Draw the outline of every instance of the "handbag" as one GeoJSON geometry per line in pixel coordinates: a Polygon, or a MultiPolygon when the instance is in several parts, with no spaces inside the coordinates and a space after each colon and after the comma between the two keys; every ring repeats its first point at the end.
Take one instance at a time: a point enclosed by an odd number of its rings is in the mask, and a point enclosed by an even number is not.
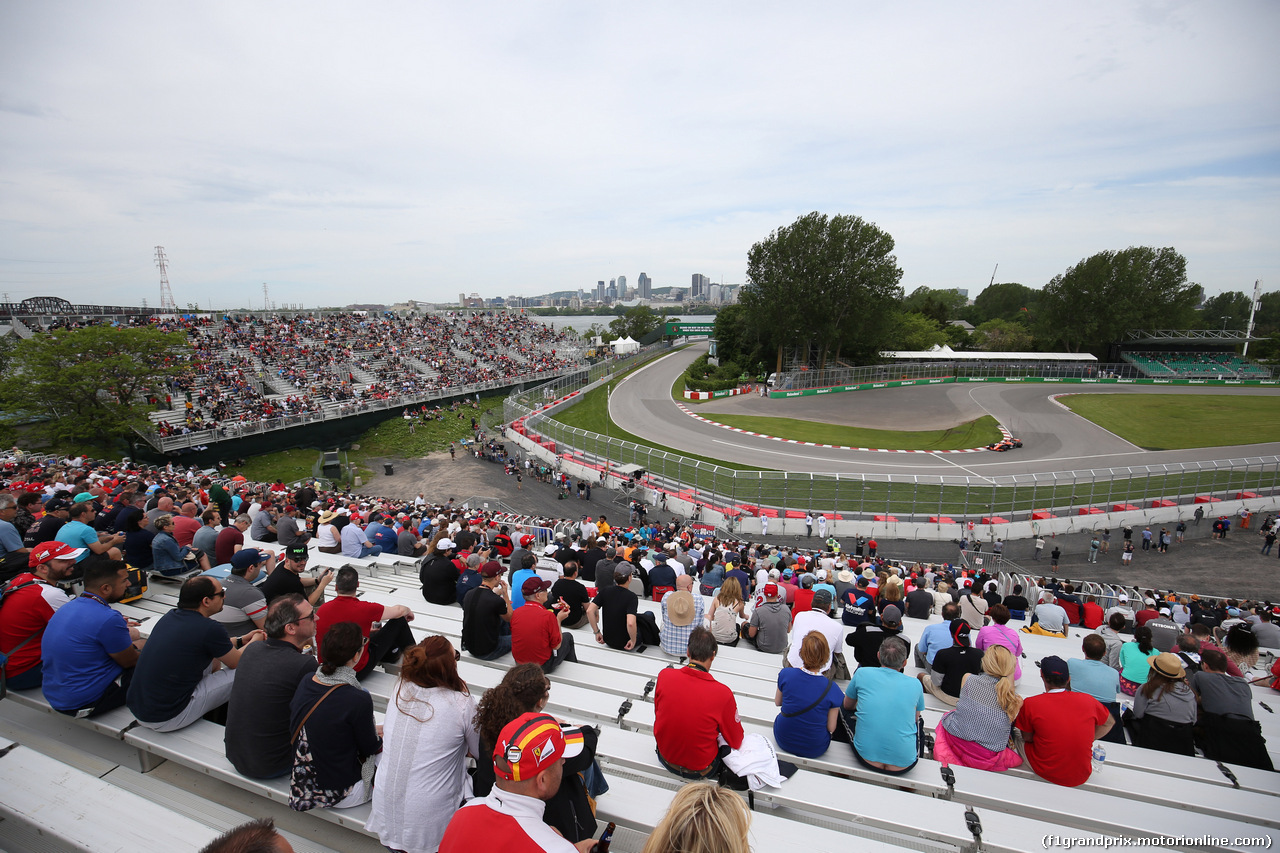
{"type": "Polygon", "coordinates": [[[340,686],[344,686],[341,684],[337,684],[330,687],[313,705],[299,723],[292,734],[291,743],[296,743],[305,723],[323,701],[340,686]]]}

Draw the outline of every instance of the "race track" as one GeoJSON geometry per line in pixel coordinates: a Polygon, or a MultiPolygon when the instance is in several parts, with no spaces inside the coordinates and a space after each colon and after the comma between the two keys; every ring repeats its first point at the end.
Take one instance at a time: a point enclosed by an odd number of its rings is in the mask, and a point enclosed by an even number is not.
{"type": "Polygon", "coordinates": [[[914,386],[775,400],[746,395],[688,407],[702,417],[714,420],[717,413],[783,417],[881,429],[914,430],[945,428],[989,413],[1024,442],[1024,448],[1006,453],[897,453],[827,448],[744,434],[698,420],[682,411],[671,397],[670,387],[685,367],[705,351],[706,344],[697,344],[659,359],[619,382],[610,399],[609,410],[612,420],[634,434],[674,450],[761,468],[797,472],[920,475],[990,476],[1164,464],[1280,455],[1280,442],[1156,452],[1145,451],[1054,403],[1050,395],[1068,393],[1120,393],[1280,395],[1280,388],[1061,385],[985,383],[914,386]]]}

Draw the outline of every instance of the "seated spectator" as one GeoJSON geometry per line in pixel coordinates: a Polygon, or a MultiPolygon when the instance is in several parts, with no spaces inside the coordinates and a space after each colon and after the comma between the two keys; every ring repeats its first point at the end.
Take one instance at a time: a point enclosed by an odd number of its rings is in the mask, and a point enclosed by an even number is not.
{"type": "Polygon", "coordinates": [[[212,558],[216,559],[216,544],[217,536],[220,531],[221,515],[215,507],[204,510],[200,517],[202,523],[200,528],[194,533],[191,544],[194,549],[201,551],[212,558]]]}
{"type": "Polygon", "coordinates": [[[1183,633],[1183,629],[1173,621],[1168,608],[1161,608],[1159,616],[1147,622],[1146,627],[1152,632],[1152,645],[1160,653],[1172,652],[1176,650],[1178,638],[1183,633]]]}
{"type": "Polygon", "coordinates": [[[345,565],[336,575],[334,599],[317,608],[315,629],[318,645],[323,646],[321,640],[330,626],[343,622],[353,622],[360,628],[366,644],[354,670],[361,681],[369,676],[379,664],[397,662],[404,650],[414,645],[414,638],[408,623],[414,619],[414,613],[404,605],[384,605],[359,599],[359,573],[354,569],[345,565]],[[380,627],[374,630],[373,623],[380,623],[380,627]]]}
{"type": "Polygon", "coordinates": [[[972,647],[969,624],[962,619],[957,619],[948,624],[952,639],[952,645],[937,652],[928,672],[919,674],[918,678],[926,691],[948,705],[955,705],[959,697],[964,680],[971,675],[982,671],[983,651],[972,647]]]}
{"type": "Polygon", "coordinates": [[[1201,710],[1196,741],[1208,759],[1271,771],[1274,767],[1259,725],[1254,716],[1250,686],[1246,679],[1228,674],[1226,654],[1213,648],[1200,654],[1201,670],[1190,677],[1190,683],[1197,696],[1201,710]]]}
{"type": "Polygon", "coordinates": [[[1006,627],[1011,615],[1009,610],[1003,603],[990,606],[988,613],[992,623],[985,626],[979,631],[973,645],[977,650],[984,651],[993,645],[1002,645],[1009,649],[1013,657],[1015,666],[1014,679],[1015,683],[1020,679],[1022,674],[1020,662],[1023,652],[1022,644],[1017,631],[1006,627]]]}
{"type": "Polygon", "coordinates": [[[269,779],[286,775],[294,764],[294,750],[290,740],[290,706],[300,682],[315,671],[317,663],[313,656],[302,651],[316,635],[316,611],[299,594],[280,596],[272,604],[265,621],[265,639],[246,648],[238,663],[229,699],[224,738],[226,756],[239,773],[250,778],[269,779]]]}
{"type": "Polygon", "coordinates": [[[867,624],[878,624],[878,612],[875,607],[874,600],[868,591],[869,581],[864,577],[860,576],[855,580],[853,588],[848,590],[842,600],[843,607],[842,620],[844,625],[852,627],[867,624]]]}
{"type": "Polygon", "coordinates": [[[342,548],[342,554],[347,557],[360,559],[379,556],[383,551],[380,545],[376,545],[368,539],[363,528],[353,520],[343,527],[340,536],[342,548]]]}
{"type": "Polygon", "coordinates": [[[684,659],[689,637],[695,627],[701,626],[705,605],[702,595],[695,596],[692,592],[692,581],[687,574],[677,578],[677,590],[666,594],[661,601],[662,615],[662,624],[660,630],[660,648],[667,654],[684,659]]]}
{"type": "Polygon", "coordinates": [[[488,797],[474,799],[451,815],[447,830],[439,844],[439,853],[473,853],[477,850],[541,850],[550,853],[587,853],[596,842],[591,838],[575,846],[542,821],[546,803],[561,790],[566,760],[579,757],[584,744],[575,738],[567,738],[555,719],[547,715],[530,713],[519,716],[502,729],[492,755],[497,782],[488,797]]]}
{"type": "Polygon", "coordinates": [[[788,648],[788,632],[791,620],[791,613],[780,598],[781,592],[778,584],[770,582],[763,586],[764,602],[755,608],[743,633],[748,642],[755,646],[759,651],[776,654],[785,652],[788,648]]]}
{"type": "Polygon", "coordinates": [[[180,547],[173,535],[173,517],[167,514],[163,514],[154,519],[155,535],[151,542],[153,559],[152,569],[164,575],[175,575],[190,571],[207,571],[211,568],[208,557],[202,554],[197,555],[188,547],[180,547]]]}
{"type": "Polygon", "coordinates": [[[904,637],[900,637],[902,630],[900,613],[896,605],[890,605],[881,613],[881,625],[861,625],[845,638],[846,643],[854,648],[855,659],[859,666],[874,667],[880,666],[879,659],[879,648],[888,637],[898,637],[910,647],[909,641],[904,637]]]}
{"type": "Polygon", "coordinates": [[[933,614],[934,596],[927,588],[927,584],[923,582],[905,595],[905,616],[909,618],[927,620],[933,614]]]}
{"type": "Polygon", "coordinates": [[[194,502],[188,501],[183,503],[178,514],[173,517],[173,535],[180,546],[193,547],[194,534],[201,528],[201,521],[197,518],[198,508],[194,502]]]}
{"type": "Polygon", "coordinates": [[[1057,656],[1046,656],[1040,663],[1041,676],[1046,693],[1025,698],[1014,724],[1022,733],[1025,753],[1032,770],[1044,780],[1067,787],[1076,787],[1087,781],[1092,771],[1092,742],[1101,738],[1113,727],[1113,720],[1104,706],[1091,696],[1070,690],[1070,672],[1067,662],[1057,656]]]}
{"type": "MultiPolygon", "coordinates": [[[[453,561],[459,572],[458,580],[455,586],[456,603],[460,606],[470,592],[480,586],[482,581],[481,568],[484,563],[489,562],[476,553],[466,554],[460,551],[453,561]]],[[[508,581],[506,588],[510,595],[512,588],[508,581]]]]}
{"type": "Polygon", "coordinates": [[[162,732],[175,731],[190,725],[229,699],[236,668],[244,647],[266,636],[260,629],[235,638],[228,637],[225,627],[209,618],[222,607],[224,593],[218,580],[198,575],[184,582],[179,592],[177,608],[166,612],[155,625],[137,663],[127,694],[127,705],[140,725],[162,732]]]}
{"type": "Polygon", "coordinates": [[[942,621],[937,623],[931,623],[922,630],[914,654],[914,662],[917,668],[928,669],[939,650],[949,647],[953,643],[950,631],[950,623],[959,617],[959,605],[949,601],[941,609],[942,621]]]}
{"type": "Polygon", "coordinates": [[[1130,723],[1134,744],[1146,748],[1185,755],[1194,755],[1194,741],[1192,728],[1197,718],[1197,707],[1195,694],[1187,683],[1185,671],[1178,657],[1170,653],[1160,653],[1149,657],[1150,675],[1134,696],[1133,719],[1130,723]]]}
{"type": "Polygon", "coordinates": [[[1135,624],[1135,613],[1129,605],[1129,599],[1126,593],[1121,592],[1117,595],[1116,604],[1109,608],[1103,613],[1109,625],[1111,616],[1118,613],[1123,617],[1123,630],[1127,630],[1135,624]]]}
{"type": "Polygon", "coordinates": [[[214,563],[219,564],[230,563],[232,555],[243,548],[245,539],[244,534],[250,529],[251,523],[250,517],[245,513],[236,517],[233,523],[219,531],[215,541],[215,548],[214,563]]]}
{"type": "Polygon", "coordinates": [[[121,548],[126,538],[123,533],[112,534],[98,531],[92,527],[97,511],[87,495],[84,500],[75,502],[70,509],[68,522],[59,529],[56,540],[64,543],[75,549],[82,549],[76,564],[82,563],[87,559],[123,559],[121,548]]]}
{"type": "Polygon", "coordinates": [[[488,561],[480,572],[482,583],[469,592],[463,602],[462,643],[463,649],[473,656],[482,660],[493,660],[510,652],[512,643],[509,624],[514,609],[503,578],[501,565],[496,561],[488,561]]]}
{"type": "Polygon", "coordinates": [[[659,760],[671,773],[686,779],[713,779],[732,774],[723,767],[722,758],[731,750],[741,747],[744,736],[732,690],[716,681],[710,672],[719,647],[709,629],[698,627],[691,632],[687,653],[689,662],[686,666],[665,668],[658,675],[654,698],[654,733],[659,760]]]}
{"type": "Polygon", "coordinates": [[[1149,660],[1156,653],[1152,641],[1151,631],[1146,625],[1135,628],[1133,641],[1122,644],[1120,652],[1120,691],[1129,696],[1134,696],[1140,687],[1146,683],[1150,667],[1149,660]]]}
{"type": "MultiPolygon", "coordinates": [[[[496,780],[493,757],[502,729],[514,719],[527,713],[541,713],[547,704],[552,686],[539,666],[525,663],[508,669],[499,685],[486,691],[480,699],[475,719],[479,737],[479,752],[474,780],[475,797],[487,797],[491,792],[496,780]]],[[[595,772],[595,754],[598,735],[593,727],[562,729],[567,737],[580,738],[583,746],[582,752],[567,760],[559,789],[547,799],[542,820],[566,838],[576,842],[592,837],[596,827],[588,790],[583,777],[595,772]]]]}
{"type": "Polygon", "coordinates": [[[263,506],[257,513],[252,516],[252,522],[250,528],[250,537],[257,542],[269,543],[277,541],[276,516],[272,506],[263,506]]]}
{"type": "Polygon", "coordinates": [[[1011,594],[1004,597],[1001,602],[1012,614],[1016,612],[1023,615],[1010,618],[1025,618],[1026,611],[1030,609],[1030,605],[1023,593],[1023,588],[1021,584],[1015,584],[1012,589],[1011,594]]]}
{"type": "Polygon", "coordinates": [[[773,729],[778,746],[792,754],[814,759],[824,754],[838,725],[844,695],[832,678],[823,674],[823,668],[830,657],[830,649],[823,634],[817,631],[811,631],[802,639],[800,653],[803,667],[785,667],[779,672],[775,701],[780,711],[774,722],[773,729]]]}
{"type": "Polygon", "coordinates": [[[146,569],[152,567],[154,559],[152,544],[156,533],[151,527],[151,519],[143,513],[134,513],[126,519],[123,528],[125,538],[123,546],[123,558],[131,567],[146,569]]]}
{"type": "Polygon", "coordinates": [[[632,565],[622,561],[615,569],[615,585],[598,593],[587,608],[588,619],[597,642],[615,649],[642,653],[649,643],[660,644],[660,631],[652,612],[639,613],[638,606],[639,596],[628,588],[632,575],[632,565]]]}
{"type": "Polygon", "coordinates": [[[1259,654],[1259,642],[1247,624],[1237,624],[1230,627],[1226,633],[1224,642],[1226,655],[1242,674],[1258,666],[1259,654]]]}
{"type": "Polygon", "coordinates": [[[1096,629],[1104,623],[1104,614],[1102,608],[1098,605],[1096,596],[1091,595],[1086,597],[1081,607],[1082,613],[1081,620],[1081,624],[1085,629],[1092,630],[1096,629]]]}
{"type": "MultiPolygon", "coordinates": [[[[1211,629],[1208,625],[1201,623],[1192,623],[1188,632],[1195,638],[1200,653],[1210,650],[1222,651],[1225,656],[1225,650],[1215,643],[1213,637],[1211,629]]],[[[1235,663],[1227,656],[1227,673],[1235,676],[1243,677],[1243,673],[1235,663]]]]}
{"type": "MultiPolygon", "coordinates": [[[[86,566],[83,579],[85,594],[66,602],[52,614],[39,644],[43,663],[43,694],[55,710],[73,717],[90,717],[122,706],[143,642],[136,627],[109,605],[122,600],[129,587],[128,566],[121,561],[99,561],[86,566]]],[[[66,558],[66,571],[70,571],[75,561],[66,558]]]]}
{"type": "Polygon", "coordinates": [[[384,725],[384,747],[366,830],[378,835],[383,845],[396,850],[431,850],[439,843],[452,816],[463,798],[466,757],[479,755],[478,735],[474,722],[477,704],[457,671],[458,654],[446,638],[432,635],[406,652],[397,686],[388,704],[384,725]],[[434,804],[429,809],[412,804],[434,804]]]}
{"type": "Polygon", "coordinates": [[[315,530],[317,548],[320,552],[328,554],[340,554],[342,550],[339,528],[333,523],[339,518],[339,512],[332,510],[324,510],[318,517],[315,530]]]}
{"type": "Polygon", "coordinates": [[[1064,638],[1068,636],[1069,617],[1066,611],[1060,604],[1049,601],[1044,601],[1037,605],[1034,612],[1031,625],[1022,629],[1022,632],[1064,638]]]}
{"type": "Polygon", "coordinates": [[[522,593],[525,603],[513,612],[510,619],[512,654],[517,664],[530,663],[539,665],[545,673],[551,673],[564,661],[577,662],[573,636],[561,630],[561,626],[569,614],[569,604],[562,603],[548,610],[548,592],[552,585],[540,577],[531,577],[524,582],[522,593]]]}
{"type": "Polygon", "coordinates": [[[231,828],[201,849],[199,853],[263,853],[292,853],[293,849],[286,838],[277,831],[271,818],[262,818],[231,828]]]}
{"type": "Polygon", "coordinates": [[[301,812],[314,808],[349,808],[368,802],[373,796],[374,772],[382,756],[383,742],[375,722],[372,698],[358,683],[353,667],[363,652],[364,639],[359,626],[348,622],[332,625],[320,643],[321,653],[327,661],[310,677],[302,677],[291,698],[289,727],[293,733],[290,796],[290,807],[301,812]]]}
{"type": "Polygon", "coordinates": [[[552,603],[566,603],[570,609],[562,624],[564,628],[573,629],[582,627],[587,622],[586,608],[591,599],[586,587],[579,579],[579,563],[575,560],[571,560],[564,565],[564,575],[553,583],[548,597],[552,603]]]}
{"type": "MultiPolygon", "coordinates": [[[[246,634],[257,628],[263,628],[268,607],[266,597],[255,582],[264,568],[274,567],[274,555],[255,549],[243,549],[233,554],[226,578],[220,578],[225,593],[223,608],[211,618],[222,623],[229,635],[246,634]]],[[[209,575],[216,574],[221,567],[215,567],[209,575]]]]}
{"type": "Polygon", "coordinates": [[[72,599],[58,585],[71,577],[84,551],[56,541],[39,544],[24,554],[31,571],[17,575],[10,581],[8,593],[0,604],[0,648],[8,657],[4,667],[7,687],[20,690],[38,687],[42,684],[42,637],[55,612],[72,599]]]}
{"type": "Polygon", "coordinates": [[[749,834],[751,815],[740,796],[715,784],[700,782],[686,785],[676,792],[667,811],[644,845],[642,853],[750,853],[749,834]]]}
{"type": "Polygon", "coordinates": [[[454,561],[454,551],[455,545],[449,538],[443,538],[436,541],[430,554],[423,563],[419,571],[419,575],[424,599],[433,604],[446,605],[457,603],[457,587],[460,571],[454,561]]]}
{"type": "Polygon", "coordinates": [[[981,672],[965,679],[954,711],[945,713],[935,730],[934,758],[944,765],[954,764],[997,772],[1020,766],[1022,758],[1012,744],[1010,726],[1019,714],[1024,699],[1017,694],[1011,677],[1014,671],[1014,657],[1004,645],[991,645],[983,652],[981,672]]]}
{"type": "MultiPolygon", "coordinates": [[[[1116,698],[1119,688],[1119,673],[1102,660],[1107,650],[1106,641],[1095,633],[1086,635],[1082,642],[1083,659],[1073,658],[1067,661],[1073,690],[1091,695],[1107,708],[1116,723],[1120,721],[1120,706],[1116,698]]],[[[1124,743],[1123,727],[1115,725],[1103,739],[1114,743],[1124,743]]]]}
{"type": "Polygon", "coordinates": [[[1117,612],[1110,615],[1106,624],[1096,629],[1095,633],[1103,639],[1106,647],[1103,660],[1106,665],[1118,671],[1121,669],[1120,662],[1120,651],[1125,641],[1121,633],[1125,625],[1125,616],[1117,612]]]}
{"type": "Polygon", "coordinates": [[[745,617],[745,604],[742,597],[742,589],[733,577],[727,577],[712,602],[708,616],[710,628],[718,643],[729,646],[736,646],[740,638],[738,620],[745,617]]]}
{"type": "Polygon", "coordinates": [[[919,681],[902,673],[910,652],[905,640],[896,636],[886,638],[879,646],[878,657],[879,667],[861,666],[854,672],[843,699],[843,719],[851,733],[851,741],[855,757],[863,766],[892,774],[906,773],[917,763],[919,748],[919,720],[924,708],[923,689],[919,681]]]}
{"type": "Polygon", "coordinates": [[[1280,627],[1277,623],[1277,616],[1264,607],[1259,605],[1254,616],[1250,617],[1251,629],[1261,648],[1280,649],[1280,627]]]}
{"type": "Polygon", "coordinates": [[[990,605],[981,595],[974,596],[972,587],[961,594],[958,601],[960,608],[960,618],[966,621],[974,631],[980,630],[986,623],[985,616],[990,605]]]}
{"type": "Polygon", "coordinates": [[[295,544],[284,551],[285,562],[276,566],[259,587],[269,603],[279,596],[287,594],[296,594],[304,596],[313,606],[318,607],[323,603],[325,591],[335,574],[331,568],[324,569],[318,578],[305,574],[310,556],[306,544],[295,544]]]}

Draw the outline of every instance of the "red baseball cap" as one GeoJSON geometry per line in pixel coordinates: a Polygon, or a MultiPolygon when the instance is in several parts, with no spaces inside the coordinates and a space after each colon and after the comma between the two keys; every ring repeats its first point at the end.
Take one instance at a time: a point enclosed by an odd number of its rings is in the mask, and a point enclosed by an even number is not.
{"type": "Polygon", "coordinates": [[[35,568],[54,559],[76,560],[87,551],[83,548],[74,548],[64,543],[56,541],[50,541],[34,546],[29,555],[29,568],[35,568]]]}
{"type": "Polygon", "coordinates": [[[516,782],[529,780],[561,759],[579,755],[585,746],[580,730],[563,730],[556,719],[546,714],[531,712],[517,717],[502,729],[493,753],[494,770],[496,777],[516,782]]]}

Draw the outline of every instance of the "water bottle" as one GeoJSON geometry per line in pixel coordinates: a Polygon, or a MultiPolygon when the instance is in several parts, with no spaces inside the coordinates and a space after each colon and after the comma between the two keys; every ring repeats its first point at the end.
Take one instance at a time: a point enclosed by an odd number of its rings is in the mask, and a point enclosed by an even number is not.
{"type": "Polygon", "coordinates": [[[1092,770],[1095,774],[1102,769],[1106,759],[1106,752],[1101,743],[1094,742],[1092,753],[1092,770]]]}

